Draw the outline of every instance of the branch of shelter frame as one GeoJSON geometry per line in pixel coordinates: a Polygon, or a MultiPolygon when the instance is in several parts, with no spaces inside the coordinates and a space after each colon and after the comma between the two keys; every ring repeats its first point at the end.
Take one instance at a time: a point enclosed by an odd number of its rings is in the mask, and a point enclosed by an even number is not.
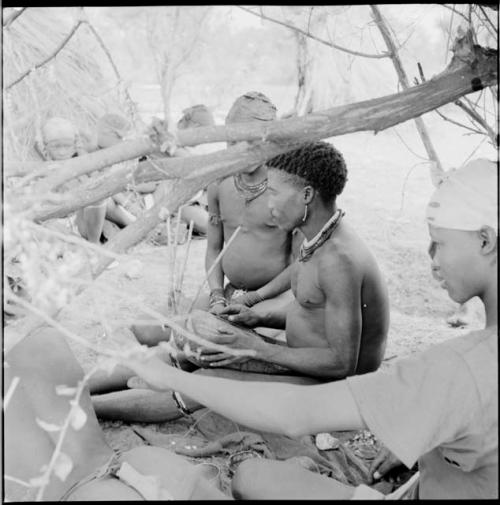
{"type": "MultiPolygon", "coordinates": [[[[176,140],[177,146],[194,146],[202,143],[252,141],[253,145],[243,149],[234,147],[204,156],[168,157],[139,163],[138,167],[97,177],[77,192],[68,194],[69,202],[40,209],[33,214],[33,218],[39,221],[55,217],[62,217],[79,208],[96,202],[123,190],[134,183],[156,181],[172,178],[210,180],[241,171],[252,164],[263,163],[268,158],[291,149],[299,142],[318,140],[361,131],[380,131],[417,117],[483,88],[497,84],[498,74],[497,62],[498,51],[473,45],[464,51],[464,44],[470,39],[465,36],[457,40],[461,51],[455,53],[448,67],[441,73],[421,84],[399,93],[312,113],[301,117],[262,123],[238,123],[225,126],[203,127],[178,131],[176,140]]],[[[138,140],[126,141],[115,146],[66,161],[36,186],[38,194],[45,194],[55,187],[46,182],[59,183],[127,159],[157,150],[159,145],[148,138],[138,140]],[[141,144],[145,150],[136,149],[141,144]]],[[[15,197],[20,203],[23,199],[21,194],[15,197]]]]}

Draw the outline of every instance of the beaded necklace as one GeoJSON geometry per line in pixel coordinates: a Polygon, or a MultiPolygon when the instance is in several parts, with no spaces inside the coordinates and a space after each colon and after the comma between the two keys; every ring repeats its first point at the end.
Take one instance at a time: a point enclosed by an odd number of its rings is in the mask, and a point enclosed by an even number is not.
{"type": "Polygon", "coordinates": [[[306,240],[300,245],[298,262],[304,262],[308,261],[314,252],[329,239],[339,224],[342,218],[346,213],[339,208],[331,219],[314,239],[306,245],[306,240]]]}
{"type": "Polygon", "coordinates": [[[239,194],[243,197],[245,201],[245,205],[248,205],[251,201],[255,199],[259,196],[266,191],[268,183],[267,178],[256,184],[252,185],[248,184],[243,181],[242,174],[238,174],[233,177],[234,185],[239,194]]]}

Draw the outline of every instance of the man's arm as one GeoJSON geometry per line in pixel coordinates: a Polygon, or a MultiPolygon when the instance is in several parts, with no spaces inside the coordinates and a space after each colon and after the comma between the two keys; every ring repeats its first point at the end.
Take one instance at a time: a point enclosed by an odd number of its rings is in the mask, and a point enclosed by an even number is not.
{"type": "Polygon", "coordinates": [[[267,299],[273,298],[286,291],[291,288],[291,281],[292,273],[295,263],[292,263],[269,282],[260,288],[254,291],[250,291],[242,295],[233,301],[236,303],[240,303],[249,307],[251,307],[257,303],[267,299]]]}
{"type": "Polygon", "coordinates": [[[173,389],[180,392],[201,403],[210,409],[239,423],[261,431],[279,433],[294,437],[328,431],[356,430],[366,428],[354,399],[345,381],[332,382],[327,384],[307,386],[278,383],[267,383],[264,388],[260,382],[246,382],[198,375],[189,373],[173,368],[155,356],[146,361],[128,360],[125,364],[150,385],[153,389],[161,391],[173,389]]]}
{"type": "MultiPolygon", "coordinates": [[[[207,229],[207,244],[205,260],[205,265],[206,273],[211,268],[222,249],[224,244],[224,237],[223,224],[221,220],[220,214],[218,194],[218,183],[211,183],[207,189],[207,199],[209,218],[207,229]]],[[[214,269],[208,279],[208,285],[211,292],[217,293],[217,300],[223,300],[224,276],[221,261],[214,269]]],[[[220,302],[221,309],[226,305],[220,302]]]]}
{"type": "Polygon", "coordinates": [[[281,365],[304,374],[332,379],[341,379],[355,373],[360,345],[362,324],[360,300],[361,278],[351,258],[346,255],[333,257],[326,254],[320,261],[318,274],[319,284],[326,298],[324,312],[325,337],[327,345],[323,348],[293,348],[269,344],[261,345],[257,351],[257,359],[281,365]]]}
{"type": "Polygon", "coordinates": [[[227,316],[228,321],[244,325],[250,328],[254,328],[259,326],[280,329],[285,329],[286,321],[286,310],[276,310],[268,312],[264,314],[260,314],[244,305],[240,304],[232,304],[224,308],[220,313],[221,316],[227,316]]]}

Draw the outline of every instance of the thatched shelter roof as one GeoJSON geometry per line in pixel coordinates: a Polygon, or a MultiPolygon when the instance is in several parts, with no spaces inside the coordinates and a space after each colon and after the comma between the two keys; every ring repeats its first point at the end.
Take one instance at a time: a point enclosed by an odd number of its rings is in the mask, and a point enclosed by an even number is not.
{"type": "Polygon", "coordinates": [[[96,119],[106,112],[119,112],[130,115],[125,102],[123,84],[119,80],[108,57],[90,27],[84,22],[79,25],[69,39],[64,43],[84,14],[80,8],[34,8],[26,8],[12,23],[6,23],[3,29],[4,129],[4,152],[7,158],[21,161],[40,158],[34,148],[35,141],[40,139],[40,127],[47,118],[54,116],[63,116],[73,121],[84,135],[91,138],[95,131],[96,119]],[[28,69],[34,69],[21,80],[16,82],[28,69]]]}

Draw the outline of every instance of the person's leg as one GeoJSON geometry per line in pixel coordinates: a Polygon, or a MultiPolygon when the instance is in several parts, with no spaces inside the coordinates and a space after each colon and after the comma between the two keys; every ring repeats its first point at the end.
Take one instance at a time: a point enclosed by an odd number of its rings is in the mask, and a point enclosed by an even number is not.
{"type": "Polygon", "coordinates": [[[117,473],[118,478],[106,478],[95,480],[83,485],[70,494],[67,501],[116,501],[152,499],[160,492],[164,493],[165,499],[186,500],[232,500],[205,479],[203,470],[201,466],[192,464],[180,456],[163,448],[151,446],[140,446],[123,453],[121,460],[123,465],[117,473]]]}
{"type": "Polygon", "coordinates": [[[106,204],[106,218],[112,222],[123,228],[136,221],[137,218],[120,205],[116,204],[112,198],[108,198],[106,204]]]}
{"type": "Polygon", "coordinates": [[[120,420],[128,422],[148,422],[152,423],[168,421],[181,417],[182,415],[177,406],[171,392],[158,392],[147,389],[128,389],[94,396],[92,396],[92,404],[98,418],[109,420],[120,420]]]}
{"type": "Polygon", "coordinates": [[[141,446],[133,449],[124,454],[124,460],[141,473],[145,475],[154,475],[159,477],[162,485],[175,499],[182,500],[228,500],[232,499],[220,491],[204,477],[204,472],[202,467],[192,464],[182,457],[166,449],[152,446],[141,446]]]}
{"type": "Polygon", "coordinates": [[[87,207],[82,210],[82,218],[85,223],[86,237],[89,242],[95,243],[99,243],[103,228],[104,224],[106,209],[105,205],[101,205],[97,206],[91,206],[87,207]]]}
{"type": "MultiPolygon", "coordinates": [[[[32,478],[40,476],[42,466],[50,461],[60,435],[59,431],[44,431],[39,423],[62,426],[69,413],[71,396],[57,394],[56,387],[62,385],[71,388],[76,388],[84,373],[63,337],[51,328],[43,328],[26,337],[7,353],[5,359],[10,377],[19,377],[19,383],[5,413],[6,431],[6,468],[15,477],[28,481],[32,478]]],[[[44,495],[44,499],[58,499],[70,486],[90,473],[107,460],[113,452],[107,444],[92,407],[88,391],[85,387],[79,401],[79,406],[82,410],[86,422],[78,429],[69,426],[60,450],[72,460],[73,468],[63,483],[58,477],[52,477],[44,495]]]]}
{"type": "Polygon", "coordinates": [[[193,307],[193,309],[195,309],[209,311],[210,307],[209,300],[209,294],[207,293],[201,293],[193,307]]]}
{"type": "Polygon", "coordinates": [[[120,365],[117,365],[114,369],[111,374],[103,370],[99,370],[91,376],[88,382],[89,391],[91,395],[101,394],[115,391],[119,391],[127,388],[127,382],[133,375],[128,368],[120,365]]]}
{"type": "Polygon", "coordinates": [[[325,476],[307,470],[296,463],[258,459],[249,459],[242,462],[238,467],[232,480],[232,492],[235,499],[254,500],[274,499],[293,500],[348,500],[352,498],[355,488],[325,476]]]}
{"type": "Polygon", "coordinates": [[[189,225],[190,221],[193,220],[193,231],[203,235],[207,235],[208,225],[208,212],[199,205],[187,205],[182,207],[180,211],[182,219],[189,225]]]}
{"type": "MultiPolygon", "coordinates": [[[[18,479],[26,482],[40,473],[40,468],[50,460],[54,449],[54,445],[48,433],[41,430],[35,421],[37,415],[26,394],[23,379],[18,384],[4,412],[4,458],[5,488],[6,498],[10,501],[21,501],[26,491],[24,487],[14,482],[10,478],[18,479]]],[[[22,379],[14,368],[10,365],[4,368],[4,398],[14,378],[22,379]]],[[[10,360],[8,354],[6,358],[7,364],[10,360]]]]}
{"type": "Polygon", "coordinates": [[[132,325],[131,329],[134,335],[140,344],[146,345],[150,347],[156,346],[161,342],[169,340],[171,335],[171,329],[168,327],[163,327],[152,321],[151,325],[132,325]]]}

